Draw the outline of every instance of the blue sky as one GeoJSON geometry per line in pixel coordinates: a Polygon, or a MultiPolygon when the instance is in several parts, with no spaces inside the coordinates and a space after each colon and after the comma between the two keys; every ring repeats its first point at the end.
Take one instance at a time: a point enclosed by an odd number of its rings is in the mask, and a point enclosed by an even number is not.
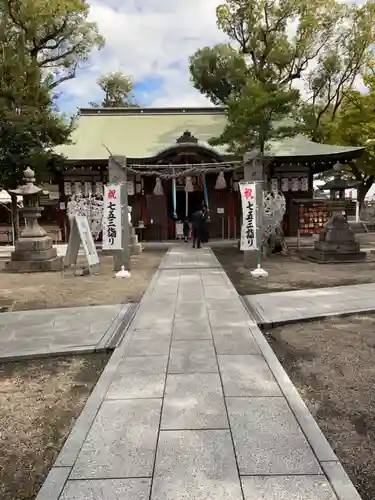
{"type": "Polygon", "coordinates": [[[73,113],[79,107],[87,106],[90,101],[101,101],[101,93],[96,84],[97,78],[102,74],[114,71],[120,71],[133,77],[136,83],[136,97],[139,104],[147,106],[197,106],[211,104],[190,85],[188,69],[188,57],[201,47],[218,43],[224,40],[224,35],[217,30],[215,8],[220,2],[216,0],[140,0],[89,0],[91,8],[90,18],[98,24],[100,32],[106,39],[105,48],[98,52],[94,52],[85,68],[78,71],[76,78],[61,85],[58,90],[61,95],[59,102],[60,109],[68,113],[73,113]]]}
{"type": "MultiPolygon", "coordinates": [[[[101,92],[96,83],[98,77],[109,72],[120,71],[132,77],[136,84],[136,97],[139,104],[146,106],[199,106],[210,105],[209,101],[193,88],[189,80],[188,58],[199,48],[225,41],[225,37],[216,27],[216,8],[221,0],[88,0],[90,7],[90,19],[98,24],[99,30],[106,40],[106,45],[101,51],[92,53],[90,60],[77,74],[76,78],[61,85],[58,90],[61,95],[59,102],[60,110],[70,114],[74,113],[78,107],[85,107],[91,102],[100,102],[102,97],[101,92]]],[[[298,81],[298,87],[303,91],[303,83],[298,81]]]]}

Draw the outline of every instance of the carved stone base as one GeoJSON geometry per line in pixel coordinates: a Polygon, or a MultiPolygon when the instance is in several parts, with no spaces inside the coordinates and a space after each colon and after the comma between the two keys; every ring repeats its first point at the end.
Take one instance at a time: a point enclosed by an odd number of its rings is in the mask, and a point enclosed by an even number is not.
{"type": "Polygon", "coordinates": [[[338,254],[334,252],[333,253],[323,252],[319,252],[314,249],[308,252],[307,257],[310,260],[323,263],[345,263],[356,262],[365,260],[367,256],[366,252],[346,253],[340,253],[338,254]]]}
{"type": "Polygon", "coordinates": [[[350,227],[344,216],[336,214],[327,223],[323,232],[319,235],[319,239],[314,245],[314,249],[308,252],[308,258],[315,261],[322,262],[357,262],[366,259],[366,252],[361,252],[359,243],[355,239],[355,233],[350,227]]]}
{"type": "Polygon", "coordinates": [[[134,255],[140,255],[142,253],[143,249],[142,245],[140,243],[136,243],[138,244],[132,245],[131,250],[131,254],[134,255]]]}
{"type": "Polygon", "coordinates": [[[23,272],[27,273],[32,272],[37,272],[60,271],[63,269],[63,257],[57,257],[57,250],[53,248],[52,239],[46,235],[38,238],[21,238],[16,242],[15,249],[11,255],[11,261],[7,262],[5,266],[5,270],[11,272],[23,272]]]}
{"type": "Polygon", "coordinates": [[[142,253],[143,249],[142,245],[138,242],[138,236],[135,232],[135,230],[132,226],[130,229],[130,238],[131,242],[130,246],[131,250],[131,255],[138,255],[142,253]]]}

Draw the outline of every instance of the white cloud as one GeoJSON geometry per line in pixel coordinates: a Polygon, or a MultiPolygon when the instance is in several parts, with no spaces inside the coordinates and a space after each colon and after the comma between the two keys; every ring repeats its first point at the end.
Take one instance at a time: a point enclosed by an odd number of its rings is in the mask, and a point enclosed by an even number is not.
{"type": "MultiPolygon", "coordinates": [[[[151,79],[160,81],[160,85],[138,97],[139,104],[144,102],[153,106],[202,106],[211,104],[206,98],[193,88],[189,80],[188,58],[199,48],[207,45],[211,46],[226,40],[216,25],[216,8],[221,0],[89,0],[91,7],[90,19],[98,23],[100,33],[106,38],[106,44],[103,50],[92,55],[90,63],[86,68],[79,71],[75,79],[63,84],[58,90],[63,92],[64,105],[68,103],[69,112],[80,106],[87,106],[90,101],[100,101],[101,97],[96,81],[100,75],[113,71],[120,71],[133,77],[137,83],[151,79]]],[[[294,84],[306,96],[305,81],[301,80],[294,84]]],[[[295,23],[290,25],[290,36],[295,33],[295,23]]],[[[312,61],[309,66],[310,71],[316,62],[312,61]]]]}
{"type": "Polygon", "coordinates": [[[101,34],[106,38],[106,47],[101,51],[94,54],[88,67],[78,73],[77,78],[62,85],[61,90],[64,94],[64,102],[69,98],[78,105],[82,106],[101,97],[95,82],[99,75],[111,71],[120,71],[132,76],[137,83],[150,78],[162,80],[162,85],[146,97],[155,106],[176,106],[181,105],[190,106],[209,105],[210,103],[192,87],[189,81],[188,58],[199,48],[206,45],[213,45],[224,40],[224,36],[216,27],[216,10],[219,0],[181,0],[177,1],[169,0],[91,0],[91,20],[97,22],[101,34]]]}

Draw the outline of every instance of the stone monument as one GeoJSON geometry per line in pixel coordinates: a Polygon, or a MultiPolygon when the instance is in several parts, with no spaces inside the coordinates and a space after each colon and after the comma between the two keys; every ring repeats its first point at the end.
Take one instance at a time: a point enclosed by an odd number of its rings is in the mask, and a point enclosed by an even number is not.
{"type": "Polygon", "coordinates": [[[48,237],[46,232],[38,223],[43,208],[39,206],[39,196],[42,190],[35,185],[35,176],[33,171],[28,166],[24,172],[23,180],[25,184],[14,190],[8,191],[17,196],[22,196],[24,207],[20,210],[25,220],[25,227],[21,232],[20,237],[15,244],[15,250],[12,252],[10,261],[6,263],[5,270],[11,272],[28,272],[61,271],[63,268],[63,257],[58,257],[57,252],[52,243],[52,239],[48,237]]]}
{"type": "Polygon", "coordinates": [[[340,164],[336,164],[333,169],[334,171],[334,176],[333,180],[326,183],[323,189],[330,189],[330,199],[328,205],[332,212],[332,216],[328,221],[323,231],[320,233],[318,241],[315,242],[314,247],[308,254],[308,258],[321,263],[344,262],[356,262],[366,259],[366,252],[360,252],[360,244],[356,241],[354,232],[350,227],[345,216],[345,190],[355,186],[341,177],[341,168],[340,164]]]}

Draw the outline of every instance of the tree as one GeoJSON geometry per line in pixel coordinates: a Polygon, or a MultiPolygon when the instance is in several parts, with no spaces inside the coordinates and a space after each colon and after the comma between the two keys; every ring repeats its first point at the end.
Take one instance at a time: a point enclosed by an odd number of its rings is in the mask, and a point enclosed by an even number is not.
{"type": "MultiPolygon", "coordinates": [[[[193,85],[214,103],[227,105],[228,99],[241,101],[242,91],[248,81],[259,82],[259,86],[251,84],[245,92],[247,96],[239,107],[249,106],[245,114],[250,117],[256,109],[252,110],[252,103],[258,100],[256,95],[260,89],[271,93],[269,103],[275,102],[279,108],[280,100],[274,101],[275,93],[279,92],[287,98],[287,92],[298,80],[300,89],[305,84],[313,98],[309,103],[309,114],[305,105],[301,111],[305,118],[310,114],[309,122],[311,127],[318,132],[317,118],[324,122],[326,109],[332,109],[334,114],[340,105],[343,90],[352,85],[371,56],[371,49],[374,42],[375,6],[371,0],[363,5],[346,5],[336,1],[306,0],[228,0],[217,9],[217,24],[230,40],[228,45],[219,45],[198,50],[190,59],[190,71],[193,85]],[[256,92],[253,101],[248,93],[250,87],[256,92]]],[[[244,144],[247,140],[245,136],[238,140],[244,144]]],[[[317,141],[318,133],[314,133],[312,138],[317,141]]],[[[242,133],[249,134],[248,130],[242,129],[242,133]]]]}
{"type": "Polygon", "coordinates": [[[227,143],[234,150],[240,152],[249,147],[258,148],[263,156],[266,141],[274,137],[280,137],[292,134],[295,127],[275,125],[275,121],[280,121],[292,114],[296,107],[299,99],[299,91],[291,89],[291,84],[302,76],[309,64],[333,37],[336,24],[342,15],[342,6],[331,0],[323,4],[320,0],[309,2],[302,0],[286,0],[278,2],[267,0],[228,0],[217,8],[217,24],[233,45],[218,45],[212,48],[206,47],[196,52],[190,59],[190,72],[194,86],[209,98],[215,104],[223,104],[227,106],[228,120],[223,134],[212,142],[216,144],[227,143]],[[294,37],[289,33],[292,22],[296,27],[294,37]]]}
{"type": "Polygon", "coordinates": [[[344,174],[347,178],[358,182],[358,200],[362,209],[365,197],[375,180],[375,120],[374,116],[375,102],[375,76],[368,70],[364,76],[364,81],[369,92],[363,93],[354,89],[346,89],[340,97],[340,104],[337,109],[332,106],[325,110],[319,120],[319,127],[311,130],[319,135],[319,139],[331,144],[336,144],[350,146],[366,146],[366,151],[359,159],[348,162],[344,167],[344,174]]]}
{"type": "Polygon", "coordinates": [[[375,41],[375,6],[371,0],[362,5],[345,6],[345,12],[350,22],[346,22],[341,28],[338,40],[340,51],[331,47],[318,58],[316,67],[310,73],[307,80],[309,99],[301,109],[302,127],[305,132],[314,141],[335,144],[366,147],[366,152],[361,158],[346,165],[344,174],[358,182],[358,199],[361,206],[367,193],[374,181],[375,165],[374,167],[373,118],[375,88],[373,75],[373,45],[375,41]],[[369,94],[362,94],[356,89],[355,85],[362,76],[369,87],[369,94]]]}
{"type": "Polygon", "coordinates": [[[308,65],[333,38],[336,24],[342,16],[342,6],[332,0],[323,3],[319,0],[310,2],[303,0],[286,0],[278,2],[273,0],[228,0],[217,8],[217,25],[238,49],[230,45],[217,45],[212,48],[207,47],[196,52],[190,59],[190,70],[194,86],[210,98],[214,95],[216,100],[224,104],[232,91],[237,89],[250,76],[259,82],[277,84],[282,86],[289,85],[295,80],[300,78],[308,65]],[[295,27],[295,35],[291,36],[291,22],[295,27]],[[239,75],[240,79],[239,83],[233,83],[239,75]]]}
{"type": "Polygon", "coordinates": [[[227,111],[227,124],[221,136],[211,140],[212,145],[221,144],[226,144],[230,150],[238,154],[242,154],[247,151],[258,149],[262,163],[267,141],[273,138],[281,138],[293,134],[295,130],[294,123],[288,125],[285,119],[292,114],[299,99],[299,91],[295,89],[283,88],[262,83],[254,79],[249,78],[244,87],[238,93],[232,93],[226,101],[227,111]]]}
{"type": "Polygon", "coordinates": [[[90,103],[95,107],[138,107],[133,95],[134,84],[132,79],[128,76],[125,75],[120,72],[114,72],[100,77],[97,82],[99,86],[104,93],[103,101],[99,104],[95,103],[90,103]]]}
{"type": "Polygon", "coordinates": [[[24,47],[22,37],[19,33],[6,30],[6,23],[0,22],[0,126],[1,130],[0,139],[0,183],[7,188],[13,188],[20,182],[24,168],[28,165],[32,166],[37,172],[43,170],[51,160],[56,158],[52,152],[53,146],[67,142],[71,127],[55,111],[50,89],[42,80],[41,69],[30,56],[24,47]]]}
{"type": "Polygon", "coordinates": [[[91,50],[103,48],[104,40],[100,35],[96,24],[88,21],[89,5],[86,0],[1,0],[0,8],[3,21],[6,25],[7,31],[22,39],[24,48],[33,63],[41,69],[43,78],[51,91],[63,82],[74,78],[79,65],[88,61],[91,50]]]}

